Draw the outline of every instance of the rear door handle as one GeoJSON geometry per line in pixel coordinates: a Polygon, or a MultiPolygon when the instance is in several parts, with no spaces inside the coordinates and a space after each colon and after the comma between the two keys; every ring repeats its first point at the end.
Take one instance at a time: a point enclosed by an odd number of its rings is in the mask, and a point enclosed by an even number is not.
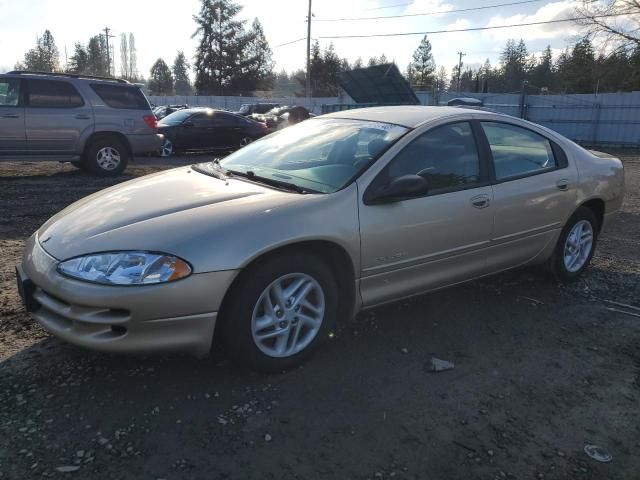
{"type": "Polygon", "coordinates": [[[19,115],[17,114],[4,114],[0,116],[3,118],[19,118],[19,115]]]}
{"type": "Polygon", "coordinates": [[[562,191],[567,191],[569,187],[569,183],[568,179],[560,179],[556,184],[557,188],[562,191]]]}
{"type": "Polygon", "coordinates": [[[471,197],[471,202],[474,207],[480,209],[488,207],[490,204],[490,198],[488,195],[482,194],[484,195],[479,195],[472,198],[471,197]]]}
{"type": "Polygon", "coordinates": [[[73,117],[77,119],[88,120],[90,119],[90,116],[85,114],[77,114],[73,117]]]}

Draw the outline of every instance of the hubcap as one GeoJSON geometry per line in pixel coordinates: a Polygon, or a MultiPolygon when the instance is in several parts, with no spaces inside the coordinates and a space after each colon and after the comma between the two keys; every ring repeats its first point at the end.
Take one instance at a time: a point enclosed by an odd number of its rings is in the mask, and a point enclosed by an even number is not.
{"type": "Polygon", "coordinates": [[[163,157],[167,157],[172,155],[173,151],[173,145],[171,141],[170,140],[165,138],[165,140],[164,140],[160,151],[160,155],[163,157]]]}
{"type": "Polygon", "coordinates": [[[251,144],[252,139],[248,137],[243,137],[240,142],[240,146],[242,147],[248,145],[250,142],[251,144]]]}
{"type": "Polygon", "coordinates": [[[313,340],[319,332],[324,317],[325,307],[325,297],[321,286],[313,277],[302,273],[293,273],[281,277],[274,281],[262,292],[254,309],[251,321],[252,336],[255,343],[262,352],[268,356],[280,358],[292,356],[306,348],[313,340]]]}
{"type": "Polygon", "coordinates": [[[566,269],[572,273],[576,272],[584,266],[591,252],[593,245],[593,229],[591,223],[585,220],[581,220],[574,225],[566,239],[564,249],[564,264],[566,269]]]}
{"type": "Polygon", "coordinates": [[[119,166],[121,159],[119,152],[115,148],[111,147],[104,147],[97,152],[96,158],[98,166],[104,170],[113,170],[119,166]]]}

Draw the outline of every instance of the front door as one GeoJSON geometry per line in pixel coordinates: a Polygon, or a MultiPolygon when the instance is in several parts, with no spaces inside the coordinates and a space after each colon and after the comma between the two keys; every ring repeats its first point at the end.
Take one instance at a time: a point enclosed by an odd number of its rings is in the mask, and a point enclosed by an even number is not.
{"type": "MultiPolygon", "coordinates": [[[[379,205],[367,205],[361,198],[359,207],[361,238],[361,294],[365,305],[369,306],[459,282],[486,273],[486,263],[483,252],[490,242],[493,222],[493,199],[486,166],[480,157],[475,134],[470,122],[457,122],[436,127],[416,138],[393,158],[368,188],[403,175],[422,175],[429,182],[429,192],[425,196],[379,205]]],[[[368,187],[359,184],[360,191],[368,187]]]]}
{"type": "Polygon", "coordinates": [[[495,176],[493,189],[495,218],[492,245],[487,257],[491,271],[498,271],[532,261],[556,240],[558,233],[572,213],[577,199],[577,170],[568,160],[560,148],[547,138],[531,130],[505,122],[494,122],[482,121],[481,125],[489,144],[495,176]]]}
{"type": "Polygon", "coordinates": [[[25,119],[24,114],[24,108],[21,102],[21,79],[9,78],[0,78],[0,155],[17,154],[25,153],[26,149],[25,119]]]}
{"type": "Polygon", "coordinates": [[[90,105],[86,104],[74,86],[70,82],[55,80],[29,79],[26,82],[26,119],[25,123],[28,148],[31,154],[62,154],[66,155],[76,153],[77,147],[81,137],[93,129],[94,121],[93,111],[90,105]]]}

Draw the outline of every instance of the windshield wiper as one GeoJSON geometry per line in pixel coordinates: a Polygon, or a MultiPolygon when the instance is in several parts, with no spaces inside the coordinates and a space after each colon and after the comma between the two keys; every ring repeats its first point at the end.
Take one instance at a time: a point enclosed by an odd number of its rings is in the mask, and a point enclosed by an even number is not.
{"type": "Polygon", "coordinates": [[[281,188],[301,194],[311,193],[315,193],[314,191],[306,189],[298,185],[293,183],[256,175],[254,171],[249,170],[245,172],[232,170],[226,170],[227,174],[234,175],[246,178],[250,180],[281,188]]]}

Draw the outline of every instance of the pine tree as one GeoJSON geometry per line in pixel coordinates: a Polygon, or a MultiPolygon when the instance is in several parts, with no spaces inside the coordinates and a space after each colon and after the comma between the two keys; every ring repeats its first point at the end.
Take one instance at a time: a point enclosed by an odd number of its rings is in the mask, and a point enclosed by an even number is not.
{"type": "Polygon", "coordinates": [[[243,7],[230,0],[202,0],[200,13],[193,17],[198,26],[193,36],[199,38],[199,44],[196,51],[195,61],[196,79],[195,86],[199,94],[215,94],[219,95],[227,93],[231,90],[233,81],[241,74],[241,65],[242,53],[249,40],[243,28],[245,22],[235,19],[243,7]]]}
{"type": "Polygon", "coordinates": [[[178,51],[173,64],[172,69],[174,79],[175,93],[178,95],[188,96],[193,94],[193,90],[188,73],[190,66],[183,51],[178,51]]]}
{"type": "Polygon", "coordinates": [[[129,56],[129,52],[128,39],[127,34],[123,33],[122,32],[120,40],[120,61],[121,65],[120,72],[121,70],[120,77],[126,79],[131,79],[132,77],[130,70],[129,56]]]}
{"type": "Polygon", "coordinates": [[[446,70],[444,66],[441,66],[438,71],[435,81],[435,83],[437,91],[442,92],[446,91],[447,87],[447,79],[448,79],[446,70]]]}
{"type": "Polygon", "coordinates": [[[55,72],[60,70],[59,59],[59,53],[54,40],[53,36],[49,30],[45,30],[42,36],[38,38],[36,46],[25,53],[24,60],[21,65],[27,70],[47,72],[55,72]]]}
{"type": "Polygon", "coordinates": [[[152,95],[174,95],[174,80],[170,68],[163,59],[159,58],[154,64],[151,69],[148,87],[152,95]]]}
{"type": "Polygon", "coordinates": [[[86,73],[88,68],[88,53],[86,49],[79,41],[74,44],[74,52],[70,59],[70,63],[68,67],[68,72],[78,74],[82,73],[86,73]]]}
{"type": "Polygon", "coordinates": [[[545,88],[553,90],[555,87],[555,77],[553,69],[553,57],[551,47],[549,45],[542,53],[537,63],[533,68],[531,74],[531,83],[535,86],[541,88],[545,88]]]}
{"type": "Polygon", "coordinates": [[[242,51],[240,58],[240,71],[232,81],[232,85],[235,91],[250,93],[256,90],[264,90],[271,89],[273,84],[273,67],[272,52],[270,48],[260,21],[256,18],[253,23],[251,29],[246,35],[244,40],[246,44],[242,51]]]}
{"type": "Polygon", "coordinates": [[[100,35],[95,36],[90,38],[87,47],[87,61],[86,74],[101,76],[108,76],[108,61],[106,45],[104,37],[100,35]]]}
{"type": "Polygon", "coordinates": [[[430,42],[425,34],[420,44],[414,53],[412,59],[410,66],[411,75],[409,78],[410,83],[415,87],[424,89],[427,88],[433,84],[436,67],[432,52],[432,48],[430,42]]]}

